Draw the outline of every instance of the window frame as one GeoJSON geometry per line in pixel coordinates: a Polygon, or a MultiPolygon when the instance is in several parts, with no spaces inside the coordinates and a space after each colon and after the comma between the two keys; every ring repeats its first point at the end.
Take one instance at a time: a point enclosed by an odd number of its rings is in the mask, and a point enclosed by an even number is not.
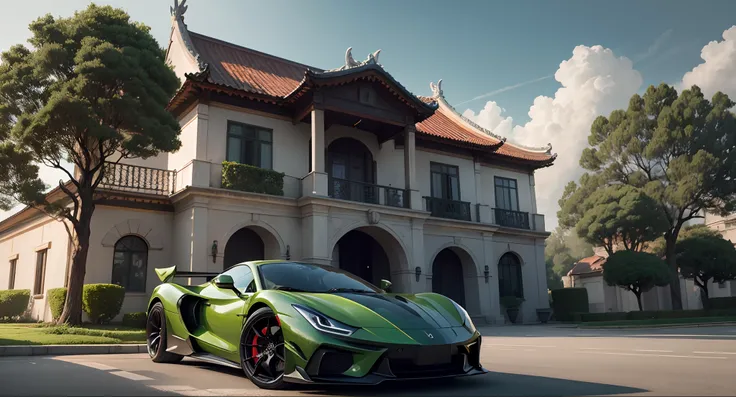
{"type": "Polygon", "coordinates": [[[510,252],[505,252],[499,259],[497,267],[498,267],[499,291],[499,297],[512,296],[520,298],[524,298],[523,277],[522,264],[520,259],[514,254],[510,252]],[[510,269],[507,273],[502,270],[505,268],[515,268],[516,270],[512,272],[510,269]],[[513,277],[518,281],[517,285],[513,285],[513,277]],[[505,258],[514,258],[507,262],[503,259],[505,258]],[[513,291],[516,287],[518,287],[518,291],[513,291]],[[507,277],[503,277],[504,273],[507,277]],[[512,291],[507,291],[509,289],[512,291]]]}
{"type": "Polygon", "coordinates": [[[43,296],[44,294],[45,281],[46,271],[46,266],[48,255],[48,248],[44,248],[36,251],[36,260],[34,280],[33,291],[33,296],[43,296]]]}
{"type": "Polygon", "coordinates": [[[17,272],[17,263],[19,258],[17,257],[16,257],[9,260],[9,273],[8,286],[8,290],[13,290],[15,285],[15,281],[17,272]]]}
{"type": "Polygon", "coordinates": [[[452,201],[461,201],[462,194],[461,189],[459,166],[431,161],[430,162],[430,196],[433,198],[452,201]],[[442,192],[442,197],[438,197],[434,195],[435,191],[434,174],[440,175],[441,180],[441,184],[440,188],[442,192]],[[457,178],[457,197],[447,197],[447,193],[452,193],[451,183],[449,183],[449,179],[453,177],[457,178]],[[443,169],[455,169],[455,176],[443,169]],[[435,171],[433,167],[440,167],[440,171],[435,171]]]}
{"type": "Polygon", "coordinates": [[[225,157],[226,161],[249,165],[264,169],[273,169],[273,129],[263,127],[231,120],[227,120],[226,141],[226,148],[225,157]],[[240,139],[239,161],[230,159],[230,137],[240,139]],[[235,125],[240,126],[245,130],[249,129],[253,131],[253,138],[248,138],[245,136],[239,136],[231,132],[231,126],[235,125]],[[261,148],[263,143],[267,143],[270,147],[270,163],[266,166],[262,166],[262,153],[261,148]],[[246,142],[254,142],[256,149],[255,148],[253,163],[246,162],[246,142]],[[260,139],[260,131],[268,132],[271,140],[268,141],[260,139]]]}
{"type": "Polygon", "coordinates": [[[146,293],[148,274],[148,259],[150,247],[147,241],[143,238],[137,235],[129,234],[121,237],[117,240],[113,248],[113,252],[111,278],[111,283],[122,286],[125,290],[126,293],[146,293]],[[145,253],[145,260],[143,265],[144,273],[142,287],[140,290],[130,288],[131,273],[133,269],[132,257],[131,253],[144,253],[143,249],[138,251],[129,249],[121,250],[117,247],[125,238],[134,238],[140,240],[146,248],[145,253]],[[117,284],[115,278],[115,257],[118,252],[122,252],[124,254],[123,265],[125,265],[126,259],[130,258],[128,261],[124,279],[121,280],[121,284],[117,284]]]}
{"type": "Polygon", "coordinates": [[[520,209],[518,182],[518,179],[496,176],[494,176],[494,193],[496,208],[508,211],[512,211],[521,212],[520,209]],[[500,189],[509,192],[513,190],[514,192],[514,197],[509,193],[507,197],[509,200],[509,204],[512,204],[512,200],[515,199],[516,209],[510,208],[505,208],[500,205],[499,201],[499,197],[498,190],[500,189]],[[498,184],[499,182],[513,182],[514,186],[513,188],[509,185],[498,184]]]}

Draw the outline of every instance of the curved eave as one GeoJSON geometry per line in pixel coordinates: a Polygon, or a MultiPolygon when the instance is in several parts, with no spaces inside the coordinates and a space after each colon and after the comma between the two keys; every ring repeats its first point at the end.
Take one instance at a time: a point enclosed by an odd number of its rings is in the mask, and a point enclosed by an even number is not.
{"type": "Polygon", "coordinates": [[[316,72],[312,70],[306,70],[304,77],[300,83],[291,93],[284,97],[284,101],[288,103],[293,103],[302,97],[315,87],[344,85],[359,80],[380,82],[385,87],[400,101],[416,111],[418,116],[418,121],[423,120],[432,115],[439,107],[425,102],[409,91],[381,67],[375,64],[369,64],[344,70],[321,72],[316,72]]]}

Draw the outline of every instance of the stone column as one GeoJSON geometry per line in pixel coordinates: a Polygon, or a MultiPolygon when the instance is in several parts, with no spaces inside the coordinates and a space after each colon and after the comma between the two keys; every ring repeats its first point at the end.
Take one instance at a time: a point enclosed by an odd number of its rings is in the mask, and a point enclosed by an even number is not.
{"type": "Polygon", "coordinates": [[[302,208],[302,260],[307,262],[328,265],[332,265],[332,253],[330,245],[329,236],[332,236],[329,232],[329,208],[322,205],[310,204],[302,208]]]}
{"type": "Polygon", "coordinates": [[[471,211],[478,222],[488,224],[492,223],[491,208],[487,203],[484,197],[484,194],[482,182],[482,166],[478,161],[474,162],[475,182],[476,199],[477,211],[471,211]]]}
{"type": "Polygon", "coordinates": [[[535,190],[535,180],[534,173],[530,171],[529,175],[529,179],[531,206],[531,213],[536,215],[537,211],[536,193],[535,190]]]}
{"type": "Polygon", "coordinates": [[[409,206],[411,209],[418,210],[422,210],[422,201],[418,188],[416,172],[416,159],[415,140],[416,130],[415,126],[412,124],[405,127],[404,149],[405,187],[408,194],[409,206]]]}
{"type": "Polygon", "coordinates": [[[315,107],[311,112],[311,171],[303,181],[303,195],[308,196],[328,196],[328,177],[325,168],[325,149],[324,126],[324,110],[315,107]]]}

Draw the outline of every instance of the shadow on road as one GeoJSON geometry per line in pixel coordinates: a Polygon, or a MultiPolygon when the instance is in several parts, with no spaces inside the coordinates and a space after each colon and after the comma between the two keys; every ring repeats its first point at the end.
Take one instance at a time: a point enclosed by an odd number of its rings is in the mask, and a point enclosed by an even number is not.
{"type": "Polygon", "coordinates": [[[580,328],[570,326],[538,325],[519,325],[488,328],[484,328],[480,330],[483,336],[492,337],[499,337],[548,338],[636,338],[659,339],[713,340],[736,341],[736,326],[702,327],[658,329],[654,328],[626,329],[580,328]]]}
{"type": "MultiPolygon", "coordinates": [[[[364,396],[389,395],[394,396],[447,396],[455,394],[466,396],[548,396],[552,395],[561,396],[613,395],[646,392],[647,390],[623,386],[578,381],[563,379],[496,372],[491,372],[485,375],[462,378],[446,379],[434,379],[418,381],[405,381],[387,382],[374,386],[365,386],[345,385],[327,386],[293,385],[289,390],[309,395],[364,396]]],[[[242,371],[205,362],[189,361],[183,361],[180,365],[188,365],[241,377],[244,377],[242,371]]]]}

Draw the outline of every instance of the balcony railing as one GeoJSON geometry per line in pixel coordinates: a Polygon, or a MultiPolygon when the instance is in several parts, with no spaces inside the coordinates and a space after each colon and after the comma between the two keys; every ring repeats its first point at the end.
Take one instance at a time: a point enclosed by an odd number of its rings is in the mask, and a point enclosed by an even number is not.
{"type": "Polygon", "coordinates": [[[104,168],[104,176],[99,186],[99,188],[158,195],[168,195],[175,192],[176,171],[153,168],[127,164],[115,163],[107,163],[104,168]]]}
{"type": "Polygon", "coordinates": [[[523,229],[530,229],[529,214],[528,212],[523,212],[504,209],[494,208],[494,213],[495,223],[501,226],[508,227],[523,229]]]}
{"type": "Polygon", "coordinates": [[[425,196],[426,207],[432,216],[444,218],[454,219],[467,221],[471,221],[470,203],[462,201],[452,200],[425,196]]]}
{"type": "Polygon", "coordinates": [[[408,208],[408,196],[405,189],[391,187],[332,177],[330,175],[329,180],[328,193],[330,197],[338,199],[381,205],[403,208],[408,208]]]}

